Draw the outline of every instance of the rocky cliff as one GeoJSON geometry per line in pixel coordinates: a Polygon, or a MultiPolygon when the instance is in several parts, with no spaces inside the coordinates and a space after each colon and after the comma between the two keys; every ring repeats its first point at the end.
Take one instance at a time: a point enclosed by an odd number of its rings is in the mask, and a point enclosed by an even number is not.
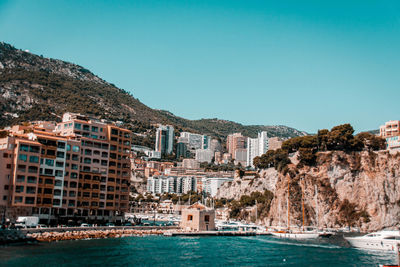
{"type": "Polygon", "coordinates": [[[318,153],[316,166],[312,167],[307,166],[299,169],[292,164],[286,174],[279,173],[272,169],[260,172],[260,178],[256,178],[252,181],[244,181],[236,180],[230,184],[225,184],[220,188],[217,197],[233,198],[239,199],[241,195],[248,195],[254,191],[262,191],[267,189],[275,193],[267,216],[261,219],[268,225],[278,225],[287,226],[287,209],[288,189],[289,187],[290,219],[291,225],[301,225],[302,219],[302,191],[304,198],[305,224],[326,227],[359,226],[363,231],[371,231],[400,225],[400,153],[391,153],[387,151],[375,152],[359,152],[347,153],[334,151],[318,153]]]}

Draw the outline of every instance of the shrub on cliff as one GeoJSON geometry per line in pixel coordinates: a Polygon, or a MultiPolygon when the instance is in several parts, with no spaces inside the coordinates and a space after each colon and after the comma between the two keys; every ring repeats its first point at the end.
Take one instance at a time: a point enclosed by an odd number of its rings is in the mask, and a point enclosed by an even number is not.
{"type": "Polygon", "coordinates": [[[370,215],[365,210],[357,211],[357,205],[349,202],[346,198],[341,204],[339,207],[339,211],[340,215],[339,219],[343,226],[344,225],[351,226],[359,225],[361,224],[361,220],[362,218],[362,222],[366,223],[370,221],[370,215]]]}
{"type": "Polygon", "coordinates": [[[300,148],[299,151],[299,157],[298,155],[299,162],[298,167],[300,168],[305,165],[307,166],[311,166],[315,165],[316,161],[316,155],[311,148],[300,148]]]}
{"type": "Polygon", "coordinates": [[[264,211],[263,213],[267,214],[269,210],[270,206],[271,203],[274,196],[272,192],[268,190],[266,190],[262,193],[257,191],[253,192],[249,195],[242,195],[239,201],[234,200],[230,202],[229,206],[230,208],[230,216],[231,218],[246,217],[242,213],[244,212],[243,208],[254,206],[257,202],[259,209],[260,207],[260,211],[264,211]]]}

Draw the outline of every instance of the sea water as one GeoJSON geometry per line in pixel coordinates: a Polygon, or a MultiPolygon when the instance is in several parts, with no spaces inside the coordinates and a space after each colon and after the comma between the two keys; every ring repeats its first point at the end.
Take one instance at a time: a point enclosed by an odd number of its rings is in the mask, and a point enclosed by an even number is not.
{"type": "Polygon", "coordinates": [[[364,251],[323,240],[298,242],[266,236],[232,237],[217,236],[203,237],[179,237],[148,236],[144,237],[130,237],[111,239],[64,241],[49,243],[40,243],[24,245],[16,245],[0,247],[0,266],[7,266],[154,266],[287,266],[377,266],[381,264],[388,264],[396,262],[396,257],[393,253],[385,252],[364,251]]]}

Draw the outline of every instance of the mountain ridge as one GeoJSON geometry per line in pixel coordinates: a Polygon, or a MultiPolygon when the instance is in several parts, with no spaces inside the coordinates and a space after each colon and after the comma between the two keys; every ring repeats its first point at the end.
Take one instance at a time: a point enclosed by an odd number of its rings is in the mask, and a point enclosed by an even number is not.
{"type": "Polygon", "coordinates": [[[263,125],[243,125],[236,122],[214,118],[210,119],[190,120],[177,116],[168,111],[153,109],[142,103],[130,93],[100,78],[84,67],[65,61],[44,57],[20,50],[9,44],[0,41],[0,127],[10,126],[24,121],[43,120],[52,120],[59,121],[61,113],[69,111],[90,115],[99,119],[105,119],[113,121],[121,121],[130,129],[137,132],[149,133],[154,130],[154,124],[160,123],[173,125],[179,131],[189,131],[213,136],[224,140],[229,133],[240,132],[245,136],[255,137],[259,131],[265,130],[269,132],[269,137],[289,138],[308,134],[306,132],[282,125],[271,126],[263,125]]]}

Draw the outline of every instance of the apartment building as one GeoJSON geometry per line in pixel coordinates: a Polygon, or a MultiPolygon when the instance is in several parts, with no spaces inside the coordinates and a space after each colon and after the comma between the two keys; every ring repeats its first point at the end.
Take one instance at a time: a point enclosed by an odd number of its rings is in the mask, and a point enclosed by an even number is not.
{"type": "Polygon", "coordinates": [[[6,138],[0,139],[0,157],[5,160],[0,160],[0,205],[7,209],[7,217],[12,218],[21,215],[38,215],[42,220],[64,222],[69,219],[104,220],[114,220],[128,210],[128,201],[130,174],[131,131],[116,126],[93,120],[79,114],[65,113],[61,123],[44,123],[13,127],[6,138]]]}
{"type": "Polygon", "coordinates": [[[242,134],[240,133],[233,133],[235,134],[228,135],[227,138],[226,147],[228,151],[229,154],[231,155],[234,160],[235,158],[235,153],[236,149],[246,149],[246,145],[247,137],[242,136],[242,134]]]}
{"type": "Polygon", "coordinates": [[[258,156],[260,156],[265,153],[269,150],[269,139],[266,131],[265,131],[258,133],[258,134],[257,138],[248,138],[247,143],[247,155],[246,166],[249,166],[254,167],[253,163],[253,159],[258,156]]]}
{"type": "Polygon", "coordinates": [[[394,121],[389,121],[385,123],[385,125],[380,126],[380,136],[386,139],[387,145],[387,149],[393,150],[396,149],[400,149],[400,123],[399,119],[394,121]]]}
{"type": "Polygon", "coordinates": [[[181,132],[180,135],[180,141],[184,143],[186,139],[186,141],[188,149],[196,150],[197,149],[209,149],[211,140],[210,136],[197,134],[188,132],[181,132]]]}

